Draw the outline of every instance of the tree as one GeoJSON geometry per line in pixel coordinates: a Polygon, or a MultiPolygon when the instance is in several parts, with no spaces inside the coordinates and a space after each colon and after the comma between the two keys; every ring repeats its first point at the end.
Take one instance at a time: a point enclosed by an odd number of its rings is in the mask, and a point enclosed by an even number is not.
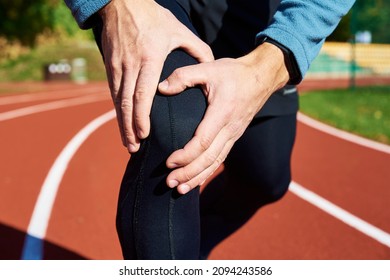
{"type": "Polygon", "coordinates": [[[335,30],[327,39],[329,41],[345,42],[350,40],[351,38],[351,13],[348,13],[345,17],[344,16],[335,30]]]}
{"type": "Polygon", "coordinates": [[[390,25],[390,1],[386,0],[357,0],[354,6],[345,18],[344,17],[332,35],[327,39],[330,41],[346,41],[351,39],[353,33],[359,31],[370,31],[372,35],[372,41],[375,43],[390,43],[390,32],[387,30],[390,25]]]}
{"type": "Polygon", "coordinates": [[[372,36],[373,42],[380,43],[390,43],[390,34],[388,28],[390,25],[390,1],[376,0],[357,0],[354,9],[351,11],[355,13],[356,23],[355,30],[360,31],[367,30],[371,32],[372,36]]]}
{"type": "Polygon", "coordinates": [[[68,8],[64,4],[63,0],[0,0],[0,37],[4,37],[10,41],[19,41],[22,45],[32,46],[35,44],[37,36],[47,31],[52,31],[66,34],[70,36],[78,32],[79,29],[68,8]]]}

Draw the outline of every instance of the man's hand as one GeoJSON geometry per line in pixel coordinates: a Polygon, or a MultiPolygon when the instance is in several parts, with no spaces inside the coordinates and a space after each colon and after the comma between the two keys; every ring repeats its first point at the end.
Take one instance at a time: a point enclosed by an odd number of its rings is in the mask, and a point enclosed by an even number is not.
{"type": "Polygon", "coordinates": [[[187,87],[201,86],[208,100],[208,106],[204,117],[197,129],[194,136],[183,149],[175,151],[167,160],[167,167],[174,169],[167,177],[167,185],[172,188],[177,187],[179,192],[184,194],[204,182],[219,166],[226,158],[233,145],[245,131],[255,115],[262,107],[272,93],[286,84],[289,77],[284,61],[283,53],[274,45],[264,43],[256,48],[252,53],[237,59],[222,59],[212,62],[179,68],[169,77],[159,85],[160,92],[167,95],[176,94],[182,91],[187,87]]]}
{"type": "Polygon", "coordinates": [[[171,12],[159,5],[153,0],[114,0],[98,12],[103,20],[102,43],[103,52],[110,89],[116,112],[123,143],[131,153],[138,151],[140,139],[144,139],[149,135],[150,125],[149,117],[153,100],[161,73],[164,62],[168,54],[174,49],[181,48],[201,62],[212,61],[213,57],[210,48],[181,23],[176,18],[171,12]]]}

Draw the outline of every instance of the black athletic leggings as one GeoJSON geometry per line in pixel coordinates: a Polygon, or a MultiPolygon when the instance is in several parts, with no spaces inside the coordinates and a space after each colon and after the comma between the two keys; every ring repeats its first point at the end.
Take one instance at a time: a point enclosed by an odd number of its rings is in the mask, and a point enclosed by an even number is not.
{"type": "MultiPolygon", "coordinates": [[[[170,171],[165,165],[167,157],[174,151],[184,146],[192,137],[206,110],[207,102],[201,90],[197,88],[191,88],[178,95],[167,97],[156,93],[151,114],[151,132],[149,137],[141,143],[140,151],[131,156],[122,181],[118,202],[117,219],[117,229],[123,253],[124,259],[194,259],[205,258],[213,247],[243,224],[262,206],[281,198],[287,190],[290,180],[290,157],[295,136],[296,114],[278,117],[266,117],[255,119],[245,133],[235,144],[225,162],[224,171],[213,180],[200,195],[199,187],[184,195],[166,186],[166,178],[170,171]]],[[[173,70],[179,67],[197,62],[182,50],[175,50],[169,55],[165,63],[161,78],[165,79],[173,70]]],[[[159,0],[158,3],[172,11],[182,22],[193,30],[187,15],[175,0],[159,0]]],[[[94,30],[98,45],[100,45],[101,23],[94,30]]]]}

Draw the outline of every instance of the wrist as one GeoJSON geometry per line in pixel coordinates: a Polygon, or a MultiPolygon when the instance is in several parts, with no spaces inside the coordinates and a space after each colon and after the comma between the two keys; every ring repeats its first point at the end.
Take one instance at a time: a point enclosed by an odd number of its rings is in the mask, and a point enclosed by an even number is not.
{"type": "Polygon", "coordinates": [[[286,85],[289,80],[289,73],[285,63],[284,55],[281,49],[274,45],[266,42],[259,46],[245,57],[253,67],[253,71],[256,76],[256,80],[268,86],[270,91],[275,91],[281,88],[286,85]]]}
{"type": "Polygon", "coordinates": [[[269,37],[264,37],[261,42],[260,44],[268,43],[273,45],[280,49],[282,51],[284,58],[284,63],[287,69],[289,75],[289,79],[288,84],[298,84],[301,79],[301,74],[297,64],[297,62],[295,58],[293,53],[286,47],[278,42],[269,37]]]}

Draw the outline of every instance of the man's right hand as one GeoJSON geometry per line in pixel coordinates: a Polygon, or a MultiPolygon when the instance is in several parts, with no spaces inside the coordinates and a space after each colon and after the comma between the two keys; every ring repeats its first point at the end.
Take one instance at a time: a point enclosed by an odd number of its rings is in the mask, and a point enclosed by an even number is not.
{"type": "Polygon", "coordinates": [[[213,61],[213,56],[209,46],[202,41],[184,25],[168,10],[159,5],[153,0],[113,0],[99,11],[103,21],[102,45],[108,81],[117,116],[119,126],[123,143],[131,154],[138,151],[140,140],[145,138],[149,135],[150,127],[150,113],[154,96],[156,92],[164,62],[169,53],[175,49],[181,48],[201,62],[213,61]]]}

